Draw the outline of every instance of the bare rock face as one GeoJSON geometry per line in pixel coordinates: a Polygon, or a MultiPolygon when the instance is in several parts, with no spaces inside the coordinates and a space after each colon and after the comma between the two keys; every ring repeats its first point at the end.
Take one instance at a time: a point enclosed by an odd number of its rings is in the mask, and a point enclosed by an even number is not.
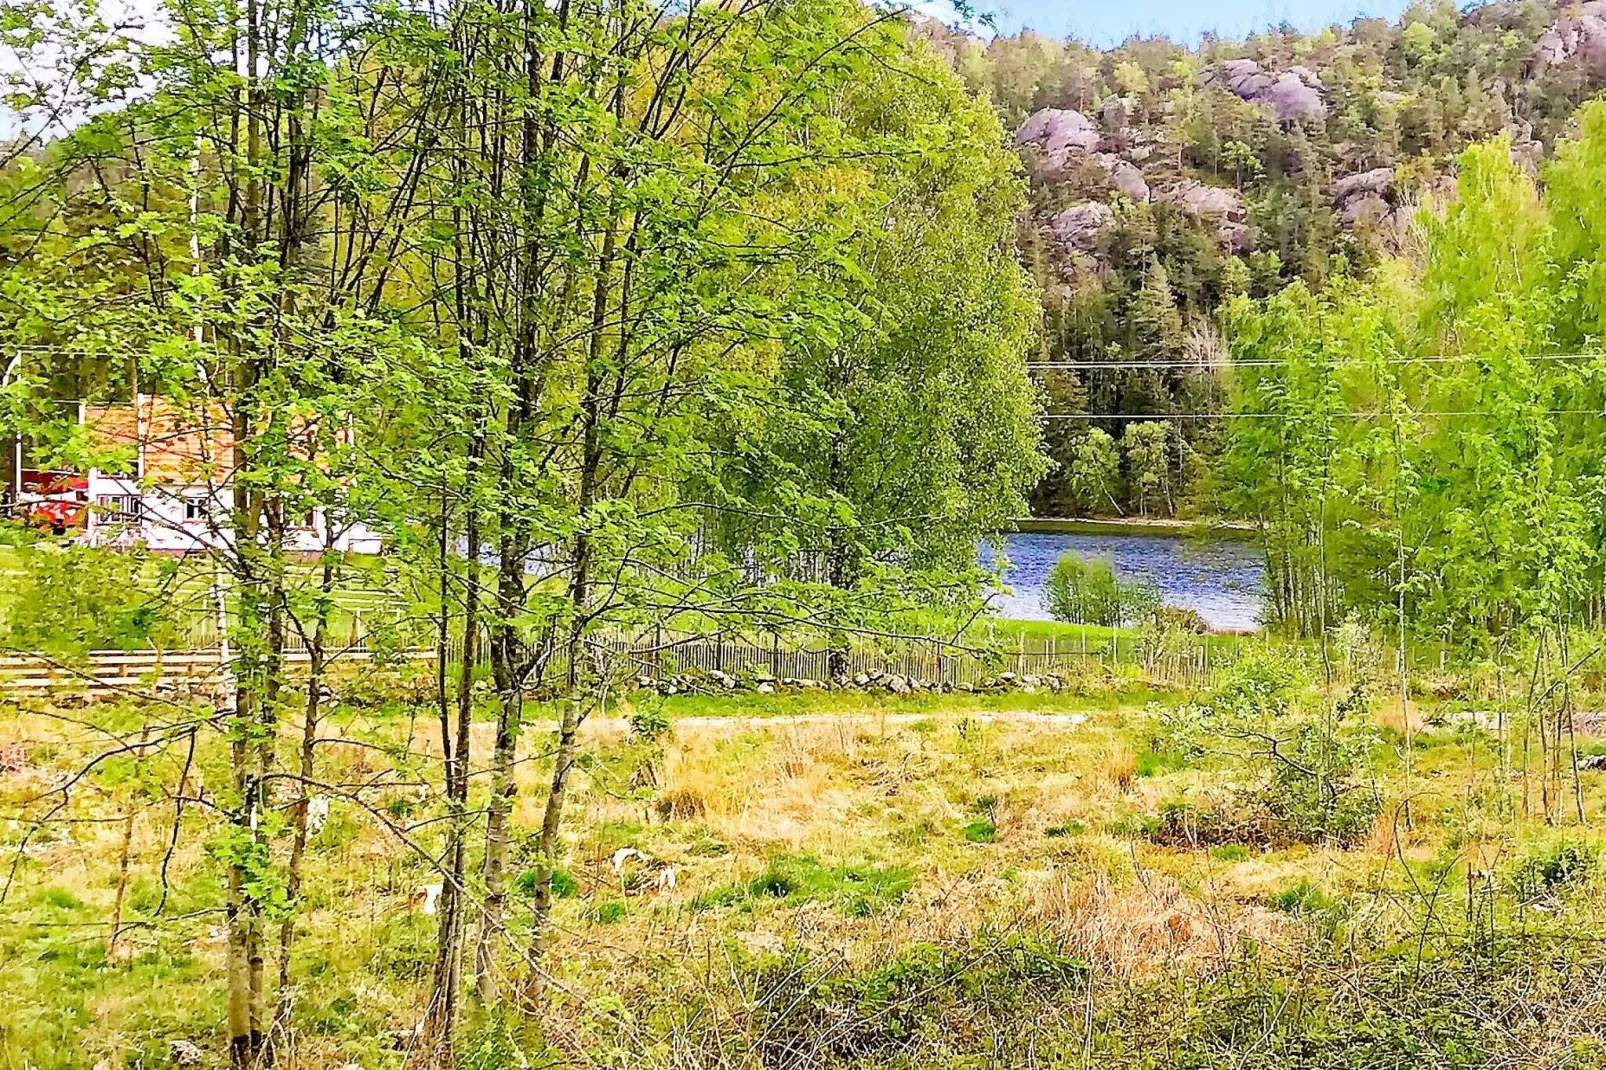
{"type": "Polygon", "coordinates": [[[1050,154],[1093,151],[1099,143],[1100,133],[1093,123],[1080,112],[1070,109],[1045,108],[1033,113],[1015,133],[1016,146],[1030,146],[1050,154]]]}
{"type": "Polygon", "coordinates": [[[1112,188],[1117,192],[1137,203],[1147,203],[1150,198],[1150,190],[1141,170],[1130,162],[1112,154],[1102,154],[1096,158],[1105,170],[1112,188]]]}
{"type": "Polygon", "coordinates": [[[1064,209],[1049,220],[1049,231],[1056,243],[1071,250],[1089,252],[1095,249],[1104,230],[1114,222],[1114,213],[1107,205],[1097,202],[1089,202],[1064,209]]]}
{"type": "Polygon", "coordinates": [[[1347,176],[1338,180],[1334,185],[1333,204],[1342,224],[1347,227],[1362,225],[1378,227],[1392,222],[1393,206],[1391,202],[1395,176],[1393,168],[1383,167],[1347,176]]]}
{"type": "Polygon", "coordinates": [[[1326,106],[1323,98],[1324,86],[1316,74],[1303,66],[1295,66],[1280,74],[1264,71],[1257,62],[1247,59],[1236,59],[1217,64],[1200,75],[1201,86],[1222,88],[1247,101],[1267,106],[1274,112],[1280,122],[1291,122],[1302,119],[1323,119],[1326,115],[1326,106]]]}
{"type": "Polygon", "coordinates": [[[1253,248],[1253,238],[1246,222],[1246,210],[1240,194],[1231,188],[1209,186],[1190,180],[1165,193],[1162,199],[1178,205],[1193,215],[1216,219],[1218,223],[1218,234],[1222,242],[1235,254],[1249,253],[1253,248]]]}
{"type": "Polygon", "coordinates": [[[1120,131],[1129,128],[1136,109],[1132,98],[1123,96],[1111,96],[1104,101],[1101,110],[1101,120],[1108,131],[1120,131]]]}
{"type": "Polygon", "coordinates": [[[1366,193],[1343,203],[1338,210],[1341,223],[1348,228],[1363,225],[1373,227],[1380,227],[1392,220],[1392,206],[1378,194],[1366,193]]]}
{"type": "Polygon", "coordinates": [[[1537,43],[1535,58],[1540,68],[1560,66],[1572,62],[1580,62],[1587,65],[1606,67],[1606,0],[1589,0],[1573,12],[1561,16],[1542,34],[1537,43]]]}
{"type": "Polygon", "coordinates": [[[1334,205],[1341,205],[1345,202],[1367,194],[1382,196],[1389,192],[1394,183],[1394,169],[1387,167],[1381,167],[1341,178],[1334,184],[1334,205]]]}
{"type": "Polygon", "coordinates": [[[1229,220],[1241,222],[1245,219],[1245,210],[1241,197],[1236,190],[1230,188],[1209,186],[1190,180],[1173,190],[1167,198],[1197,215],[1215,214],[1229,220]]]}

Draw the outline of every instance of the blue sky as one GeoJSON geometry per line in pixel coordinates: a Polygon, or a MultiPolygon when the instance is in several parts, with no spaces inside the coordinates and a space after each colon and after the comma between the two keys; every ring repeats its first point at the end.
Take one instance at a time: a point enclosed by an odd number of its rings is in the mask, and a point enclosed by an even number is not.
{"type": "Polygon", "coordinates": [[[1110,46],[1134,33],[1149,34],[1163,33],[1191,42],[1205,31],[1215,31],[1225,36],[1237,36],[1285,21],[1301,29],[1316,29],[1334,22],[1346,23],[1359,15],[1395,18],[1408,6],[1406,0],[1175,0],[1126,0],[1093,2],[1075,0],[976,0],[976,10],[994,12],[1000,30],[1011,32],[1025,26],[1055,37],[1073,33],[1095,45],[1110,46]]]}

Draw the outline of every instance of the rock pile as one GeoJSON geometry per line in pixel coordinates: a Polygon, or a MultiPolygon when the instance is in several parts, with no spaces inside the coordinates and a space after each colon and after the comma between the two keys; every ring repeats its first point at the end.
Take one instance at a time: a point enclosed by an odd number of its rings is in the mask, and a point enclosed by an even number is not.
{"type": "Polygon", "coordinates": [[[760,694],[799,693],[813,690],[879,692],[894,694],[929,693],[973,693],[1059,691],[1065,687],[1066,680],[1058,673],[1024,674],[1004,672],[968,683],[926,680],[916,676],[877,671],[838,676],[829,680],[773,676],[761,674],[740,678],[719,670],[703,673],[683,673],[661,678],[640,675],[636,682],[639,689],[669,695],[743,690],[760,694]]]}

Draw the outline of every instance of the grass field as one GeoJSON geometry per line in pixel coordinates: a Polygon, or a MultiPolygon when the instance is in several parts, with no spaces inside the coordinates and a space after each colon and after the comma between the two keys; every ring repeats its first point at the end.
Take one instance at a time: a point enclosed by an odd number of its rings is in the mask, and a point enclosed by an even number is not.
{"type": "MultiPolygon", "coordinates": [[[[1179,747],[1179,716],[1199,697],[1086,681],[1071,694],[630,696],[589,719],[562,848],[553,982],[533,1026],[472,1011],[464,1027],[463,1066],[1601,1066],[1606,980],[1590,934],[1603,900],[1593,820],[1606,808],[1606,772],[1584,771],[1540,814],[1549,783],[1483,729],[1450,726],[1467,702],[1351,712],[1342,737],[1357,756],[1352,778],[1378,802],[1353,835],[1283,839],[1250,822],[1225,835],[1203,819],[1226,799],[1249,808],[1274,770],[1227,736],[1179,747]]],[[[222,740],[203,737],[186,773],[186,747],[104,760],[45,827],[20,822],[106,739],[142,716],[127,705],[68,710],[7,705],[0,712],[5,861],[15,868],[0,909],[0,1067],[167,1066],[172,1040],[195,1042],[210,1065],[223,1063],[220,824],[208,805],[227,777],[222,740]],[[125,927],[107,953],[119,884],[125,927]]],[[[427,993],[435,921],[418,908],[439,834],[438,755],[428,703],[410,705],[411,686],[366,675],[345,682],[319,751],[319,779],[338,788],[326,826],[311,841],[281,1066],[399,1068],[427,993]]],[[[524,740],[515,822],[525,831],[539,824],[550,725],[536,708],[524,740]]],[[[529,890],[515,878],[514,944],[529,890]]],[[[488,754],[493,724],[476,724],[475,753],[488,754]]],[[[498,961],[511,975],[519,956],[508,946],[498,961]]],[[[1307,683],[1297,703],[1320,703],[1307,683]]],[[[1586,733],[1581,751],[1606,749],[1586,733]]]]}

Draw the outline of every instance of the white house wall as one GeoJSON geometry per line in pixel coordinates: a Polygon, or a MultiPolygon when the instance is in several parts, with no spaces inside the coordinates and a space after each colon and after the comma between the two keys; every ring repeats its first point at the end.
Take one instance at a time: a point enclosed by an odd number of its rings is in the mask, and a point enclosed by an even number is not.
{"type": "MultiPolygon", "coordinates": [[[[224,490],[203,486],[181,487],[141,487],[138,480],[104,476],[92,470],[88,481],[89,515],[85,531],[89,543],[96,545],[130,545],[141,542],[152,551],[178,554],[209,549],[230,544],[233,531],[226,525],[218,525],[215,531],[203,515],[186,520],[187,502],[210,500],[211,515],[225,515],[230,505],[224,490]],[[105,503],[121,500],[139,501],[140,519],[136,525],[118,524],[105,503]]],[[[322,553],[327,535],[324,510],[314,510],[310,525],[293,527],[286,533],[285,550],[294,553],[322,553]]],[[[334,549],[348,553],[380,553],[383,539],[362,523],[354,523],[336,537],[334,549]]]]}

